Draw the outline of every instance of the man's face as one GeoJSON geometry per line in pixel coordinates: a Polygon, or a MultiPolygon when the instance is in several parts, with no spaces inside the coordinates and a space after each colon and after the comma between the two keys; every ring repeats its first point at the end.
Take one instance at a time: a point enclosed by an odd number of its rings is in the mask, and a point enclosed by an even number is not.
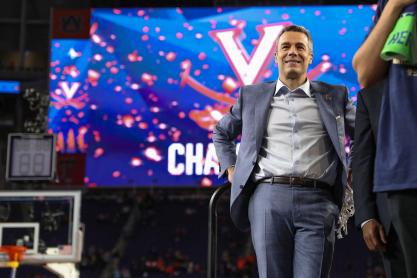
{"type": "Polygon", "coordinates": [[[313,56],[311,49],[312,49],[307,37],[304,33],[298,32],[289,31],[282,34],[278,41],[277,46],[277,51],[275,56],[275,60],[278,65],[280,77],[287,79],[296,79],[303,78],[306,76],[308,65],[311,64],[313,56]]]}

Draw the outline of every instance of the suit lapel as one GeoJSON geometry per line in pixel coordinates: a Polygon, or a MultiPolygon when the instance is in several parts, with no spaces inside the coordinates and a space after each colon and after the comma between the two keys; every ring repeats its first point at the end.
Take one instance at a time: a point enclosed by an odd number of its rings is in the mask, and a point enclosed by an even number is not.
{"type": "Polygon", "coordinates": [[[262,89],[255,94],[255,120],[256,148],[257,153],[258,153],[262,143],[264,133],[267,125],[267,121],[269,117],[270,111],[270,106],[275,90],[277,81],[269,83],[264,83],[262,89]]]}
{"type": "Polygon", "coordinates": [[[343,162],[344,158],[341,157],[340,142],[338,136],[338,132],[337,125],[336,121],[337,117],[341,117],[343,115],[336,115],[334,108],[334,97],[331,91],[329,91],[325,86],[321,86],[317,83],[313,81],[311,84],[311,88],[316,98],[319,111],[324,125],[338,155],[343,162]]]}

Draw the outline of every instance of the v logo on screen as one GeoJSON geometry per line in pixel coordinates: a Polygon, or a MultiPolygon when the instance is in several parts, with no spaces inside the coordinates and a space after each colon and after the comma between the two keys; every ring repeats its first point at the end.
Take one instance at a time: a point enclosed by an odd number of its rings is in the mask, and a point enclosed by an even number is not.
{"type": "Polygon", "coordinates": [[[69,82],[63,81],[64,82],[59,82],[59,84],[58,84],[61,88],[63,93],[67,99],[72,99],[75,94],[80,86],[81,84],[78,82],[74,82],[71,84],[71,88],[69,85],[69,82]]]}
{"type": "Polygon", "coordinates": [[[244,33],[242,28],[238,28],[212,31],[208,34],[221,46],[223,52],[236,75],[242,84],[247,85],[256,83],[268,65],[271,56],[275,49],[275,40],[283,28],[292,23],[286,22],[276,23],[278,24],[259,25],[256,28],[260,36],[258,43],[249,57],[245,48],[241,43],[241,38],[244,33]]]}

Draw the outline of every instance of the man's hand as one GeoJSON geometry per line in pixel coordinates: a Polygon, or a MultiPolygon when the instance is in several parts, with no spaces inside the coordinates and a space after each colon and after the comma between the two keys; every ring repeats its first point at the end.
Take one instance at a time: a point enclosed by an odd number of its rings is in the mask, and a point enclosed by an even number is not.
{"type": "Polygon", "coordinates": [[[384,252],[386,249],[387,242],[384,229],[382,225],[376,220],[372,219],[363,225],[362,229],[363,237],[365,242],[367,246],[370,251],[380,251],[384,252]]]}
{"type": "Polygon", "coordinates": [[[228,174],[228,180],[231,184],[232,182],[232,180],[234,172],[234,168],[235,168],[234,166],[230,166],[227,170],[228,174]]]}

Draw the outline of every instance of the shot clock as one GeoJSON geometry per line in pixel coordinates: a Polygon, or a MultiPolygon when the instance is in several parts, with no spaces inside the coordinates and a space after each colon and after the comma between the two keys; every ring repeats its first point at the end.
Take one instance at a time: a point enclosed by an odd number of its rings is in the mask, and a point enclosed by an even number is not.
{"type": "Polygon", "coordinates": [[[51,134],[35,134],[15,133],[11,133],[8,137],[7,162],[6,167],[6,179],[10,181],[39,180],[51,180],[54,178],[56,165],[55,136],[51,134]]]}

